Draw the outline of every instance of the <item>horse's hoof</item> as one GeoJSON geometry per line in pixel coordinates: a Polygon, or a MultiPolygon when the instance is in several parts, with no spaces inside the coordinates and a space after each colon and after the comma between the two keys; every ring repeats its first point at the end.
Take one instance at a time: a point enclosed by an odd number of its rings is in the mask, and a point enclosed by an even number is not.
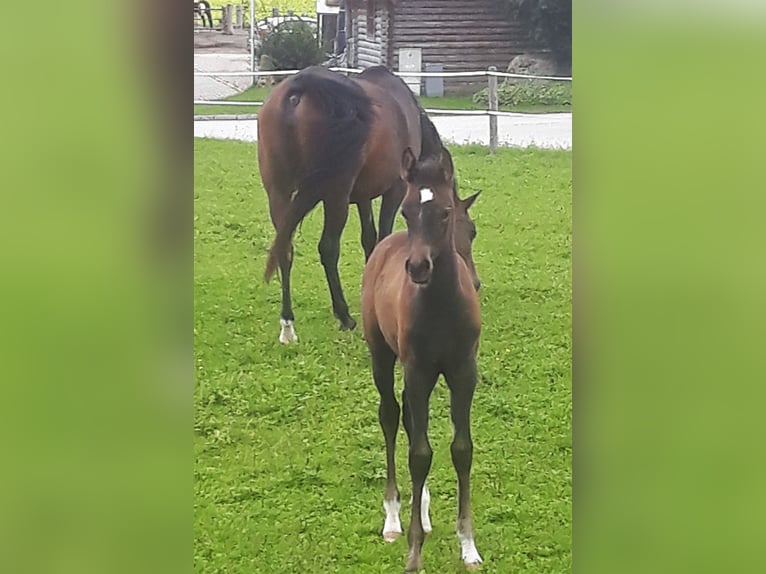
{"type": "Polygon", "coordinates": [[[392,543],[396,541],[402,533],[402,532],[391,531],[389,532],[384,532],[383,535],[384,541],[388,543],[392,543]]]}
{"type": "Polygon", "coordinates": [[[480,569],[481,562],[475,562],[471,563],[467,563],[465,564],[466,570],[471,571],[476,571],[480,569]]]}
{"type": "Polygon", "coordinates": [[[339,331],[349,331],[353,330],[356,326],[356,321],[350,317],[346,318],[347,319],[342,319],[340,324],[339,331]]]}
{"type": "Polygon", "coordinates": [[[416,572],[422,569],[422,556],[413,557],[415,556],[410,556],[407,563],[406,567],[405,572],[416,572]]]}
{"type": "Polygon", "coordinates": [[[280,320],[281,325],[281,329],[279,339],[280,343],[284,344],[288,344],[292,342],[297,342],[298,339],[294,329],[294,325],[292,320],[285,320],[280,320]]]}

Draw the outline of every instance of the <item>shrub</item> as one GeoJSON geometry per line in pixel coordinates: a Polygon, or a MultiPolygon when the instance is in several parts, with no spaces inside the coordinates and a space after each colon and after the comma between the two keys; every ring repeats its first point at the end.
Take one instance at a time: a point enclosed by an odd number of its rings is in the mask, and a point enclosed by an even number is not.
{"type": "MultiPolygon", "coordinates": [[[[572,86],[570,81],[523,81],[513,83],[503,83],[498,86],[498,102],[500,107],[509,107],[534,104],[551,105],[572,105],[572,86]]],[[[487,87],[473,95],[473,102],[488,106],[487,87]]]]}
{"type": "Polygon", "coordinates": [[[287,21],[270,30],[263,38],[259,52],[260,56],[266,55],[270,57],[276,70],[302,69],[309,66],[318,64],[322,61],[323,55],[311,25],[305,22],[297,21],[287,21]]]}

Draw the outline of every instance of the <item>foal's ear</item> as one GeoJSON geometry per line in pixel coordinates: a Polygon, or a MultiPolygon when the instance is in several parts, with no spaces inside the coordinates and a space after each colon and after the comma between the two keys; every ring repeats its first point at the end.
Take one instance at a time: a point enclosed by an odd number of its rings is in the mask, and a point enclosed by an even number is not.
{"type": "Polygon", "coordinates": [[[406,181],[411,182],[413,178],[414,174],[414,170],[416,163],[416,159],[412,150],[409,146],[404,151],[402,158],[402,164],[401,177],[406,181]]]}
{"type": "Polygon", "coordinates": [[[465,210],[468,211],[478,197],[482,191],[478,191],[478,192],[462,200],[461,201],[462,204],[465,210]]]}
{"type": "Polygon", "coordinates": [[[454,179],[454,166],[450,152],[448,151],[446,147],[442,146],[440,163],[444,174],[445,180],[449,182],[454,179]]]}

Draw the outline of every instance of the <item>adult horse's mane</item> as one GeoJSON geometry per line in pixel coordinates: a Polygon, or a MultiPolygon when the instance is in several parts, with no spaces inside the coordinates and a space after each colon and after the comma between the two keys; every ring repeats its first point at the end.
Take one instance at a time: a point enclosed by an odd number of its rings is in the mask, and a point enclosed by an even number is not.
{"type": "MultiPolygon", "coordinates": [[[[421,140],[421,152],[418,159],[423,160],[430,157],[438,158],[442,152],[442,142],[437,130],[418,99],[401,78],[397,78],[405,87],[411,101],[418,110],[420,116],[421,140]]],[[[373,78],[376,76],[387,76],[391,73],[383,66],[375,66],[365,70],[363,75],[369,78],[373,78]]]]}

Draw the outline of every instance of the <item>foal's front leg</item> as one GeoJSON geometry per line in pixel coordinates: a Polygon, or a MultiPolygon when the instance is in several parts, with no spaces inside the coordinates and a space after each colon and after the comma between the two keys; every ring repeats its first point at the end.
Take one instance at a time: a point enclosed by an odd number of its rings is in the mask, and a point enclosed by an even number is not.
{"type": "Polygon", "coordinates": [[[422,569],[422,551],[425,535],[421,512],[425,482],[432,462],[432,450],[427,435],[429,416],[429,398],[439,375],[433,368],[409,364],[405,366],[405,385],[410,443],[409,448],[409,465],[412,483],[412,505],[410,525],[408,531],[409,552],[406,571],[411,572],[422,569]]]}
{"type": "Polygon", "coordinates": [[[482,561],[474,542],[472,516],[470,498],[470,476],[473,448],[470,425],[470,411],[477,378],[477,370],[475,357],[459,367],[453,372],[445,373],[445,379],[450,390],[451,416],[454,428],[454,437],[451,446],[452,461],[457,473],[458,481],[458,502],[457,533],[461,546],[461,556],[467,568],[471,570],[476,569],[482,561]]]}
{"type": "Polygon", "coordinates": [[[385,342],[381,333],[377,331],[369,336],[373,375],[376,386],[380,395],[379,413],[379,422],[385,438],[387,473],[386,485],[383,504],[386,515],[382,533],[385,542],[394,542],[402,533],[402,529],[399,515],[400,505],[400,494],[396,482],[395,457],[396,439],[400,409],[394,393],[394,369],[396,357],[385,342]]]}

